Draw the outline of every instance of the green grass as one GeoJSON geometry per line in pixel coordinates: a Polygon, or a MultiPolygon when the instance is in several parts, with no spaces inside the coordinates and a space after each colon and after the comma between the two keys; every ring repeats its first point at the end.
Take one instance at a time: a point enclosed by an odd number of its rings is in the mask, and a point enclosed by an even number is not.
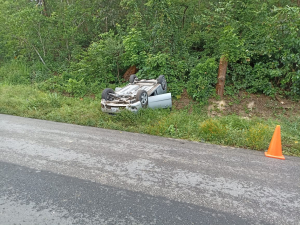
{"type": "Polygon", "coordinates": [[[189,113],[188,110],[142,110],[135,114],[128,111],[124,111],[114,116],[102,113],[100,106],[101,99],[98,96],[94,99],[87,97],[82,99],[78,98],[71,98],[56,93],[44,92],[38,90],[35,86],[23,85],[14,85],[0,84],[0,113],[47,120],[90,126],[156,135],[160,136],[184,139],[230,146],[248,148],[258,150],[266,150],[270,142],[272,135],[277,124],[281,125],[283,152],[286,155],[300,156],[300,117],[291,118],[265,119],[260,118],[244,119],[235,115],[225,116],[214,118],[209,118],[206,112],[197,108],[193,113],[189,113]]]}
{"type": "Polygon", "coordinates": [[[0,81],[5,82],[3,83],[18,84],[29,84],[31,80],[31,75],[30,68],[24,63],[15,60],[9,63],[6,63],[0,67],[0,81]]]}

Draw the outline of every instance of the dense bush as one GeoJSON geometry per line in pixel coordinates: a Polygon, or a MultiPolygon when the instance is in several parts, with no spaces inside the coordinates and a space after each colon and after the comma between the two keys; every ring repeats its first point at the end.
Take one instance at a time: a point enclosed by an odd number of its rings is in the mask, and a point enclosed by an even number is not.
{"type": "Polygon", "coordinates": [[[187,83],[187,92],[196,100],[204,102],[212,93],[213,93],[215,88],[214,88],[217,82],[217,76],[216,78],[217,70],[218,66],[215,59],[213,58],[208,58],[204,63],[200,63],[192,69],[191,74],[190,72],[189,80],[187,83]]]}

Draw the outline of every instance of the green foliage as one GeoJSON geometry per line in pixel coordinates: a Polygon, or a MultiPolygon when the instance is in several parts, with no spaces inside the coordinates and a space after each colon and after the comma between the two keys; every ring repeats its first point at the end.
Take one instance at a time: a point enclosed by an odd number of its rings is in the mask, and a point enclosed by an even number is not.
{"type": "Polygon", "coordinates": [[[63,92],[65,89],[65,85],[66,81],[63,78],[63,76],[54,76],[50,78],[43,82],[39,83],[38,84],[39,89],[43,91],[52,91],[63,92]]]}
{"type": "Polygon", "coordinates": [[[219,47],[218,52],[223,54],[228,61],[231,62],[235,62],[240,59],[242,59],[246,56],[244,46],[244,40],[239,38],[237,32],[238,31],[229,25],[222,30],[221,36],[217,43],[219,47]]]}
{"type": "Polygon", "coordinates": [[[36,111],[43,110],[51,108],[60,108],[61,106],[61,96],[60,96],[55,93],[53,94],[49,93],[49,95],[48,96],[42,95],[33,96],[27,99],[27,104],[24,105],[24,107],[31,111],[36,111]]]}
{"type": "Polygon", "coordinates": [[[217,82],[217,76],[216,78],[217,70],[218,66],[215,59],[214,58],[210,58],[203,62],[204,63],[200,63],[194,68],[193,68],[189,76],[189,80],[187,84],[187,92],[196,100],[202,102],[206,102],[208,99],[212,94],[215,88],[215,86],[217,82]]]}
{"type": "Polygon", "coordinates": [[[21,61],[14,60],[14,61],[7,63],[1,67],[0,68],[0,83],[13,84],[30,84],[31,78],[31,76],[29,68],[26,64],[21,61]]]}
{"type": "Polygon", "coordinates": [[[223,138],[226,136],[227,132],[226,128],[217,120],[211,119],[209,119],[200,124],[200,133],[203,138],[207,141],[211,141],[217,138],[223,138]]]}
{"type": "Polygon", "coordinates": [[[83,78],[79,81],[70,78],[65,86],[66,86],[66,91],[72,95],[76,97],[83,97],[86,93],[86,86],[83,80],[83,78]]]}
{"type": "Polygon", "coordinates": [[[69,65],[73,58],[74,54],[78,53],[79,49],[89,46],[92,40],[97,40],[98,35],[114,27],[117,19],[122,19],[123,14],[119,12],[120,8],[118,1],[109,1],[111,2],[91,0],[93,1],[82,0],[68,1],[45,1],[43,6],[34,1],[29,2],[25,0],[10,2],[12,1],[1,0],[0,19],[0,41],[3,37],[5,41],[1,41],[0,46],[5,45],[6,51],[0,57],[7,57],[24,56],[30,61],[39,61],[44,62],[45,66],[55,71],[64,65],[69,65]]]}
{"type": "Polygon", "coordinates": [[[245,143],[248,146],[253,149],[255,149],[262,150],[267,149],[268,145],[266,143],[270,140],[272,131],[268,125],[258,123],[246,130],[245,137],[247,137],[245,143]]]}
{"type": "Polygon", "coordinates": [[[299,31],[300,27],[299,7],[297,1],[279,0],[260,1],[226,0],[217,1],[179,0],[136,0],[118,0],[106,1],[91,0],[57,1],[49,0],[43,5],[27,0],[14,1],[0,0],[0,59],[1,67],[14,60],[22,61],[17,73],[14,68],[0,80],[10,83],[40,83],[39,88],[64,92],[77,96],[92,92],[96,94],[106,86],[123,83],[122,76],[130,66],[135,66],[139,69],[138,76],[142,78],[156,78],[163,73],[167,77],[169,91],[175,96],[180,95],[183,89],[188,89],[188,93],[197,101],[204,102],[213,92],[217,72],[214,66],[207,72],[202,64],[209,58],[214,58],[216,63],[223,54],[229,61],[226,79],[226,90],[229,95],[240,89],[273,96],[277,93],[295,98],[300,98],[300,71],[299,67],[300,53],[299,31]]]}
{"type": "Polygon", "coordinates": [[[96,81],[102,83],[106,84],[111,83],[120,82],[120,74],[121,58],[123,54],[123,46],[120,38],[118,35],[114,35],[112,31],[108,33],[105,33],[100,36],[101,39],[97,42],[93,42],[90,46],[86,52],[83,52],[78,63],[74,63],[71,68],[72,70],[72,75],[77,79],[83,79],[90,84],[96,82],[96,81]],[[117,73],[117,76],[113,75],[117,73]]]}
{"type": "Polygon", "coordinates": [[[123,37],[123,44],[125,52],[123,56],[123,58],[125,66],[142,65],[145,63],[147,46],[146,45],[147,41],[143,38],[141,31],[137,31],[134,27],[128,33],[128,34],[123,37]]]}
{"type": "Polygon", "coordinates": [[[240,1],[233,1],[227,0],[211,5],[212,9],[206,9],[203,14],[197,17],[197,21],[200,25],[205,26],[205,31],[202,36],[205,44],[204,55],[226,55],[230,62],[226,84],[230,87],[232,85],[238,89],[245,89],[251,92],[262,93],[273,96],[279,92],[288,95],[299,95],[298,82],[297,74],[299,70],[298,64],[299,58],[299,38],[299,8],[286,5],[288,1],[276,1],[261,4],[258,0],[250,2],[240,1]],[[276,5],[282,5],[285,7],[276,7],[276,5]]]}

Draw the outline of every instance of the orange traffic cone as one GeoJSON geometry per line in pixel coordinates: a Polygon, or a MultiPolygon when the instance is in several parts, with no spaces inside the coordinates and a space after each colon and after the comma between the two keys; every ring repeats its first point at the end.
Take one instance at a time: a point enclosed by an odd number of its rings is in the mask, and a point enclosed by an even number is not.
{"type": "Polygon", "coordinates": [[[277,125],[271,141],[269,147],[268,151],[266,153],[265,151],[265,156],[273,158],[282,159],[284,160],[285,158],[282,153],[281,135],[280,132],[280,125],[277,125]]]}

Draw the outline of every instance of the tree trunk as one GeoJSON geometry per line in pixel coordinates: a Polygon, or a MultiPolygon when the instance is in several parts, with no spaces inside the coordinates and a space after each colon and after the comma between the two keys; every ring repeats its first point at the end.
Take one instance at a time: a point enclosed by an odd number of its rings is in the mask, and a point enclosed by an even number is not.
{"type": "Polygon", "coordinates": [[[186,12],[188,8],[188,6],[185,6],[185,7],[182,20],[182,28],[184,28],[185,19],[186,15],[186,12]]]}
{"type": "Polygon", "coordinates": [[[223,97],[224,91],[225,81],[226,73],[228,64],[228,60],[227,59],[223,54],[220,59],[220,61],[218,73],[218,81],[216,87],[216,93],[221,97],[223,97]]]}

